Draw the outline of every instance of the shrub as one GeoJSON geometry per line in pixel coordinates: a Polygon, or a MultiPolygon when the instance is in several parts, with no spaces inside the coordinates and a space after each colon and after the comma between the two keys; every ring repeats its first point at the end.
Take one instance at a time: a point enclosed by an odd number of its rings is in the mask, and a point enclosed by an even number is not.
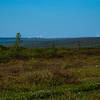
{"type": "Polygon", "coordinates": [[[20,50],[18,49],[12,48],[6,51],[6,57],[10,58],[8,57],[13,58],[20,56],[21,54],[20,50]]]}
{"type": "Polygon", "coordinates": [[[43,55],[43,49],[41,48],[34,48],[32,52],[33,52],[33,55],[31,56],[36,57],[43,57],[44,53],[43,55]]]}
{"type": "Polygon", "coordinates": [[[49,58],[54,57],[56,56],[54,55],[56,55],[54,50],[50,49],[45,52],[45,57],[49,58]]]}
{"type": "Polygon", "coordinates": [[[2,47],[0,47],[0,62],[3,62],[1,60],[5,59],[5,57],[4,52],[2,47]]]}

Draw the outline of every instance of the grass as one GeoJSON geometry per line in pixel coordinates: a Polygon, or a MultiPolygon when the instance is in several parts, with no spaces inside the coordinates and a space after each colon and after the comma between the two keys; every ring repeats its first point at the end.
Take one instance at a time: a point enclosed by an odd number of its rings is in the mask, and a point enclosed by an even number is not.
{"type": "MultiPolygon", "coordinates": [[[[20,91],[22,92],[16,92],[16,90],[12,92],[13,91],[8,91],[5,93],[4,91],[4,95],[2,91],[2,95],[0,95],[1,98],[0,99],[4,97],[6,97],[6,99],[4,100],[7,100],[11,98],[12,99],[20,100],[24,100],[26,97],[26,100],[32,100],[36,99],[40,100],[49,98],[56,98],[53,100],[57,100],[57,98],[60,100],[59,98],[65,97],[67,98],[63,100],[69,99],[67,100],[71,100],[72,97],[74,100],[77,98],[81,98],[79,97],[85,98],[87,97],[83,97],[87,95],[86,94],[87,92],[90,96],[91,94],[89,93],[95,94],[97,88],[99,91],[100,87],[99,89],[100,85],[100,83],[85,83],[77,86],[73,85],[75,86],[60,86],[52,89],[46,90],[41,90],[35,91],[35,92],[31,90],[27,92],[23,91],[24,92],[20,91]],[[91,91],[93,92],[90,92],[91,91]]],[[[99,97],[98,94],[97,96],[99,97]]]]}
{"type": "MultiPolygon", "coordinates": [[[[10,58],[9,60],[1,60],[0,67],[0,100],[100,100],[100,59],[99,50],[97,49],[82,49],[79,54],[78,52],[77,54],[77,50],[69,49],[71,50],[64,49],[64,51],[61,50],[63,49],[58,48],[57,55],[56,57],[47,57],[47,55],[42,57],[33,57],[33,56],[29,54],[29,57],[25,58],[21,57],[10,58]]],[[[30,50],[25,49],[24,53],[30,50]]],[[[27,54],[33,51],[31,49],[27,54]]],[[[5,50],[2,52],[6,52],[5,50]]],[[[37,55],[39,55],[38,52],[37,55]]],[[[41,50],[40,48],[39,51],[41,50]]]]}

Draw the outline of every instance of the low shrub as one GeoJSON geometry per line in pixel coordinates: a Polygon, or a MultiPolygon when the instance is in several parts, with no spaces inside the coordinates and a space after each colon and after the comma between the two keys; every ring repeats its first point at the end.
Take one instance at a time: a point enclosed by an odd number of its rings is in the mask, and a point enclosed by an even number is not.
{"type": "Polygon", "coordinates": [[[50,58],[55,57],[57,56],[56,51],[56,49],[48,49],[44,54],[46,58],[50,58]]]}

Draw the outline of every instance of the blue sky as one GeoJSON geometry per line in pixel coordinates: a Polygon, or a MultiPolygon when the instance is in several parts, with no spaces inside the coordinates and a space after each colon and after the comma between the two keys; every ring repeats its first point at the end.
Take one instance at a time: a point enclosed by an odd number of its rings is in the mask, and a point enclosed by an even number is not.
{"type": "Polygon", "coordinates": [[[16,33],[19,32],[21,33],[23,37],[66,37],[92,37],[94,36],[99,37],[100,35],[100,0],[0,0],[0,37],[15,37],[16,33]]]}

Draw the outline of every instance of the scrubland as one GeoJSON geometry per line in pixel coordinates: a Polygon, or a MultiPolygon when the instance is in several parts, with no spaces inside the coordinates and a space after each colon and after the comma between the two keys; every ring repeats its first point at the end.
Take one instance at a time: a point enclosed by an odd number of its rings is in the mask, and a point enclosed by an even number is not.
{"type": "Polygon", "coordinates": [[[56,47],[50,48],[36,48],[32,49],[24,48],[22,47],[17,50],[14,49],[14,47],[5,47],[1,46],[0,53],[0,100],[100,100],[100,48],[80,48],[82,49],[73,48],[67,49],[69,48],[54,48],[56,47]]]}

